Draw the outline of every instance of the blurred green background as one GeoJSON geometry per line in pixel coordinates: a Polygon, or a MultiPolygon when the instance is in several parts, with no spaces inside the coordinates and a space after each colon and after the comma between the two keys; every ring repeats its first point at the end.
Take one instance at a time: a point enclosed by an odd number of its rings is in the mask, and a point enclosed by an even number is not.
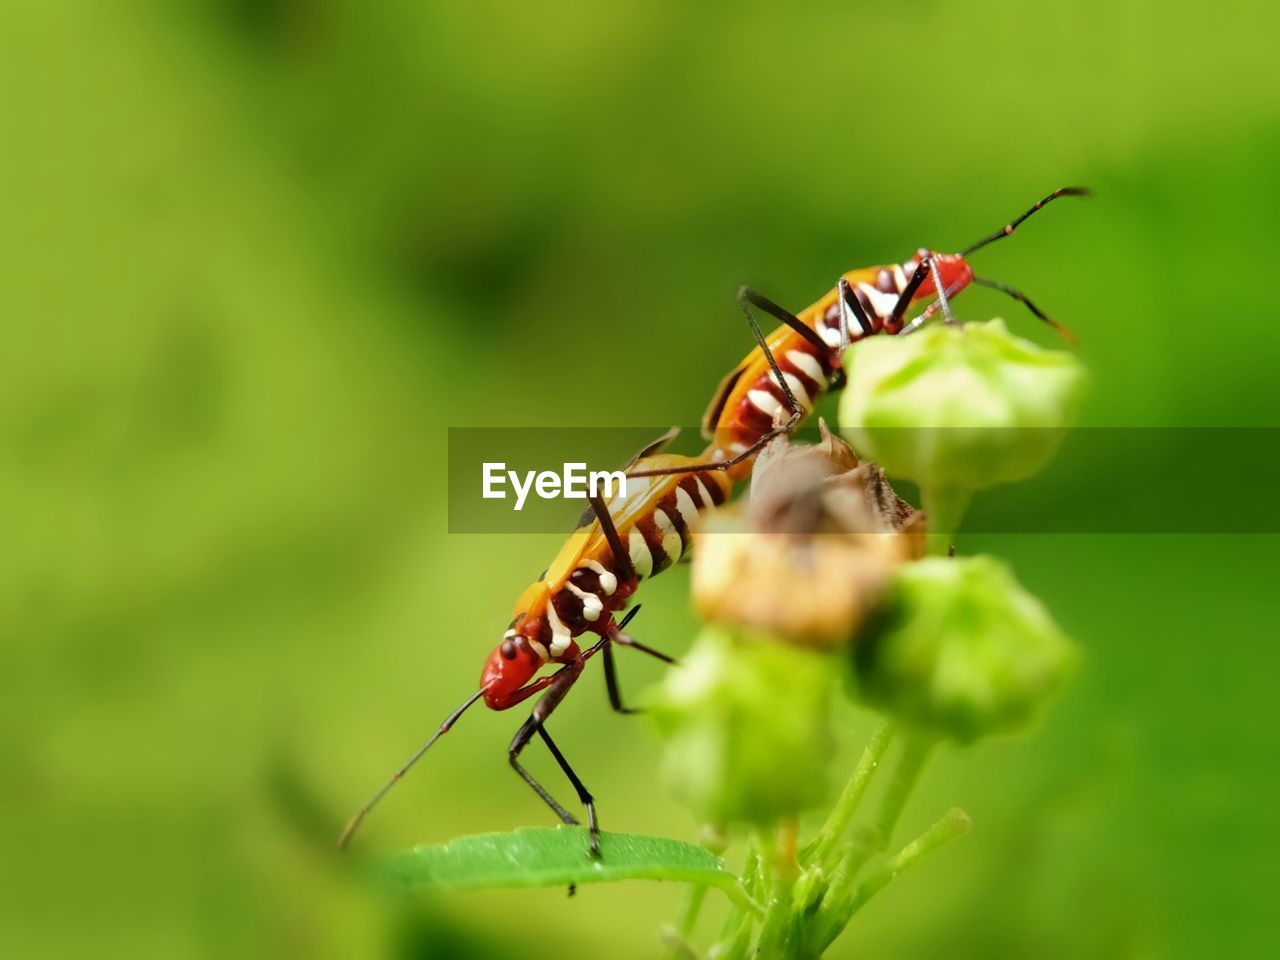
{"type": "MultiPolygon", "coordinates": [[[[11,0],[0,13],[4,148],[0,153],[0,279],[5,319],[0,361],[0,847],[0,941],[7,956],[654,956],[679,888],[647,885],[469,895],[414,906],[382,899],[351,878],[331,848],[344,817],[470,690],[520,591],[556,548],[556,537],[448,536],[442,467],[447,426],[694,424],[716,381],[750,344],[731,297],[741,280],[796,308],[814,299],[843,268],[905,257],[920,244],[957,249],[1062,183],[1093,185],[1097,199],[1059,204],[980,258],[983,271],[1022,287],[1076,330],[1095,381],[1087,423],[1150,426],[1276,425],[1277,306],[1270,294],[1280,201],[1280,87],[1273,63],[1277,13],[1260,3],[856,4],[445,4],[288,0],[67,4],[11,0]]],[[[1273,710],[1275,537],[968,536],[961,549],[1001,551],[1087,651],[1077,682],[1035,736],[942,756],[911,805],[908,828],[957,803],[974,815],[976,832],[877,899],[831,955],[980,958],[1259,956],[1277,949],[1272,894],[1280,789],[1273,710]]],[[[362,839],[367,851],[549,821],[505,763],[517,715],[473,713],[385,805],[362,839]]],[[[605,827],[694,838],[697,827],[654,781],[657,747],[643,724],[613,716],[592,677],[558,714],[558,737],[600,799],[605,827]]],[[[694,632],[684,569],[646,586],[643,639],[678,653],[694,632]]],[[[1217,490],[1192,449],[1173,484],[1242,511],[1267,490],[1217,490]]],[[[977,289],[957,304],[968,320],[1003,314],[1025,335],[1051,342],[1014,304],[977,289]]],[[[657,671],[627,656],[623,684],[635,691],[657,671]]],[[[1121,482],[1098,496],[1143,498],[1121,482]]]]}

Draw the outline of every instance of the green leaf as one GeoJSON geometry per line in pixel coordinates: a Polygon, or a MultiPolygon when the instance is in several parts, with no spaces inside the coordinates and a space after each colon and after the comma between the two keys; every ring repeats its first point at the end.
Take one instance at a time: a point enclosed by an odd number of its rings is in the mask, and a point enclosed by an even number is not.
{"type": "Polygon", "coordinates": [[[421,845],[393,856],[386,869],[393,883],[415,890],[468,890],[484,888],[558,886],[636,879],[682,881],[717,887],[739,902],[747,902],[737,877],[727,869],[722,860],[702,847],[662,837],[607,833],[601,834],[601,859],[593,859],[588,853],[589,838],[585,828],[564,826],[552,828],[526,828],[504,834],[493,833],[460,838],[441,845],[421,845]]]}

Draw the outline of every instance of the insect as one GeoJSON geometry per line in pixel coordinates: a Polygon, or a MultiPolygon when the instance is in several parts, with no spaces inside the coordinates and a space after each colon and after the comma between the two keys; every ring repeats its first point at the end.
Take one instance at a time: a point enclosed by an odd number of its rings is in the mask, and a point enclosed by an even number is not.
{"type": "MultiPolygon", "coordinates": [[[[491,710],[508,710],[540,694],[527,720],[521,725],[507,750],[511,766],[565,824],[578,822],[519,762],[520,753],[536,735],[543,741],[573,787],[587,812],[592,855],[599,855],[599,825],[593,797],[549,735],[545,723],[596,654],[601,655],[610,704],[617,712],[632,713],[622,702],[611,646],[628,646],[671,664],[673,658],[633,640],[623,631],[640,606],[636,606],[619,622],[615,620],[643,579],[655,576],[681,559],[691,547],[690,530],[699,516],[727,500],[732,484],[724,472],[679,470],[680,474],[627,483],[627,493],[608,505],[597,494],[590,497],[591,506],[550,566],[520,597],[511,623],[483,667],[479,689],[467,699],[353,817],[339,842],[344,847],[366,816],[418,760],[474,704],[482,699],[491,710]],[[584,649],[577,640],[587,633],[599,638],[584,649]],[[554,673],[534,677],[547,664],[559,665],[554,673]]],[[[684,468],[693,462],[690,457],[657,453],[675,434],[674,429],[641,451],[624,470],[684,468]]]]}
{"type": "Polygon", "coordinates": [[[951,323],[949,299],[973,283],[990,287],[1021,301],[1035,316],[1070,339],[1070,334],[1015,288],[975,275],[967,257],[986,246],[1011,234],[1033,214],[1058,197],[1088,195],[1085,188],[1069,187],[1055,190],[1004,227],[953,255],[922,248],[907,262],[853,270],[843,275],[831,291],[797,315],[750,288],[741,288],[738,299],[758,346],[721,382],[703,418],[703,435],[712,441],[703,457],[689,464],[649,467],[628,473],[628,477],[650,477],[696,470],[724,471],[734,483],[749,475],[754,457],[770,439],[793,430],[814,407],[823,391],[843,386],[842,352],[851,342],[880,333],[902,335],[919,328],[940,310],[951,323]],[[783,324],[765,339],[752,308],[764,311],[783,324]],[[937,299],[916,318],[907,322],[906,314],[912,303],[937,295],[937,299]]]}
{"type": "Polygon", "coordinates": [[[599,825],[593,797],[550,736],[545,723],[597,653],[602,657],[608,695],[613,709],[627,714],[618,685],[612,645],[628,646],[668,663],[673,659],[630,638],[624,631],[639,606],[617,621],[642,579],[654,576],[681,559],[691,547],[690,531],[699,515],[726,501],[735,483],[749,474],[754,456],[772,438],[793,429],[813,407],[822,391],[841,385],[840,355],[851,341],[878,333],[905,334],[925,323],[939,307],[951,323],[948,298],[974,282],[991,286],[1023,302],[1041,320],[1058,327],[1021,293],[1002,284],[976,277],[966,259],[972,252],[1013,233],[1024,220],[1057,197],[1087,193],[1079,188],[1064,188],[1054,192],[999,231],[954,255],[922,249],[904,264],[854,270],[841,277],[835,289],[797,316],[752,290],[743,288],[738,299],[758,345],[721,384],[704,418],[703,431],[713,442],[699,459],[659,452],[675,433],[671,431],[644,449],[626,467],[629,493],[607,506],[599,496],[590,496],[591,507],[550,566],[519,598],[511,624],[483,667],[480,685],[350,820],[339,841],[343,847],[382,798],[469,708],[482,699],[491,710],[507,710],[540,695],[507,749],[511,766],[565,824],[578,822],[519,762],[520,754],[536,735],[544,742],[587,810],[591,853],[599,856],[599,825]],[[766,311],[784,324],[766,340],[751,307],[766,311]],[[938,299],[913,321],[904,322],[910,304],[936,294],[938,299]],[[577,640],[588,633],[599,639],[584,649],[577,640]],[[547,663],[559,666],[553,673],[536,676],[547,663]]]}

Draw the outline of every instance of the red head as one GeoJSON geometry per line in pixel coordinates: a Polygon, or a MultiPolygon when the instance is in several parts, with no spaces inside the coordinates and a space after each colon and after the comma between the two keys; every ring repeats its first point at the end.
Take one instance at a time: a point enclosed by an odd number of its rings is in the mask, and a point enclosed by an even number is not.
{"type": "Polygon", "coordinates": [[[482,671],[481,684],[486,705],[493,709],[502,709],[507,706],[510,695],[528,683],[545,662],[547,648],[539,641],[526,636],[526,632],[536,636],[542,623],[540,618],[535,619],[524,617],[506,631],[502,641],[489,656],[482,671]]]}
{"type": "MultiPolygon", "coordinates": [[[[903,264],[903,272],[909,280],[925,258],[930,258],[936,267],[938,276],[948,297],[954,296],[965,288],[973,281],[974,273],[963,254],[942,254],[922,247],[912,259],[903,264]]],[[[912,299],[918,299],[937,295],[933,273],[929,271],[912,299]]]]}
{"type": "MultiPolygon", "coordinates": [[[[1089,191],[1083,188],[1067,187],[1055,191],[1039,201],[1024,213],[1000,229],[955,254],[941,254],[921,248],[916,256],[902,265],[903,274],[909,279],[913,277],[923,260],[927,258],[932,262],[933,267],[914,293],[913,300],[936,295],[939,281],[948,299],[974,282],[996,289],[1021,302],[1038,318],[1057,330],[1070,342],[1074,339],[1069,332],[1043,313],[1021,292],[1000,282],[976,276],[965,258],[990,244],[1012,235],[1019,225],[1047,204],[1062,196],[1087,196],[1089,191]],[[936,269],[937,283],[933,274],[936,269]]],[[[943,311],[947,313],[947,304],[942,303],[943,311]]]]}

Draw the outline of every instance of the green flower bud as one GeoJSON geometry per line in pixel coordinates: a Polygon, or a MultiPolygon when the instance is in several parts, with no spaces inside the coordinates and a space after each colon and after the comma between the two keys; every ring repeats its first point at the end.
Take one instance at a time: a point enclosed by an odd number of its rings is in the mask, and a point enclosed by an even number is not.
{"type": "Polygon", "coordinates": [[[986,734],[1014,731],[1029,722],[1037,707],[1059,687],[1076,659],[1075,649],[1039,601],[1019,584],[1006,564],[986,555],[969,558],[931,558],[900,567],[886,593],[881,611],[854,642],[856,674],[863,699],[922,732],[968,742],[986,734]]]}
{"type": "Polygon", "coordinates": [[[849,383],[840,404],[841,428],[860,454],[876,461],[890,476],[910,479],[926,490],[970,491],[1025,478],[1039,471],[1055,453],[1064,429],[1072,424],[1086,382],[1083,368],[1071,353],[1041,348],[1008,332],[1002,320],[958,326],[936,324],[904,337],[870,337],[853,345],[844,357],[849,383]]]}
{"type": "Polygon", "coordinates": [[[669,672],[650,703],[649,715],[666,741],[663,772],[676,795],[703,821],[718,824],[741,822],[758,825],[773,824],[821,801],[825,795],[827,767],[833,747],[829,704],[839,661],[826,654],[783,646],[741,631],[709,627],[703,631],[688,656],[669,672]]]}

